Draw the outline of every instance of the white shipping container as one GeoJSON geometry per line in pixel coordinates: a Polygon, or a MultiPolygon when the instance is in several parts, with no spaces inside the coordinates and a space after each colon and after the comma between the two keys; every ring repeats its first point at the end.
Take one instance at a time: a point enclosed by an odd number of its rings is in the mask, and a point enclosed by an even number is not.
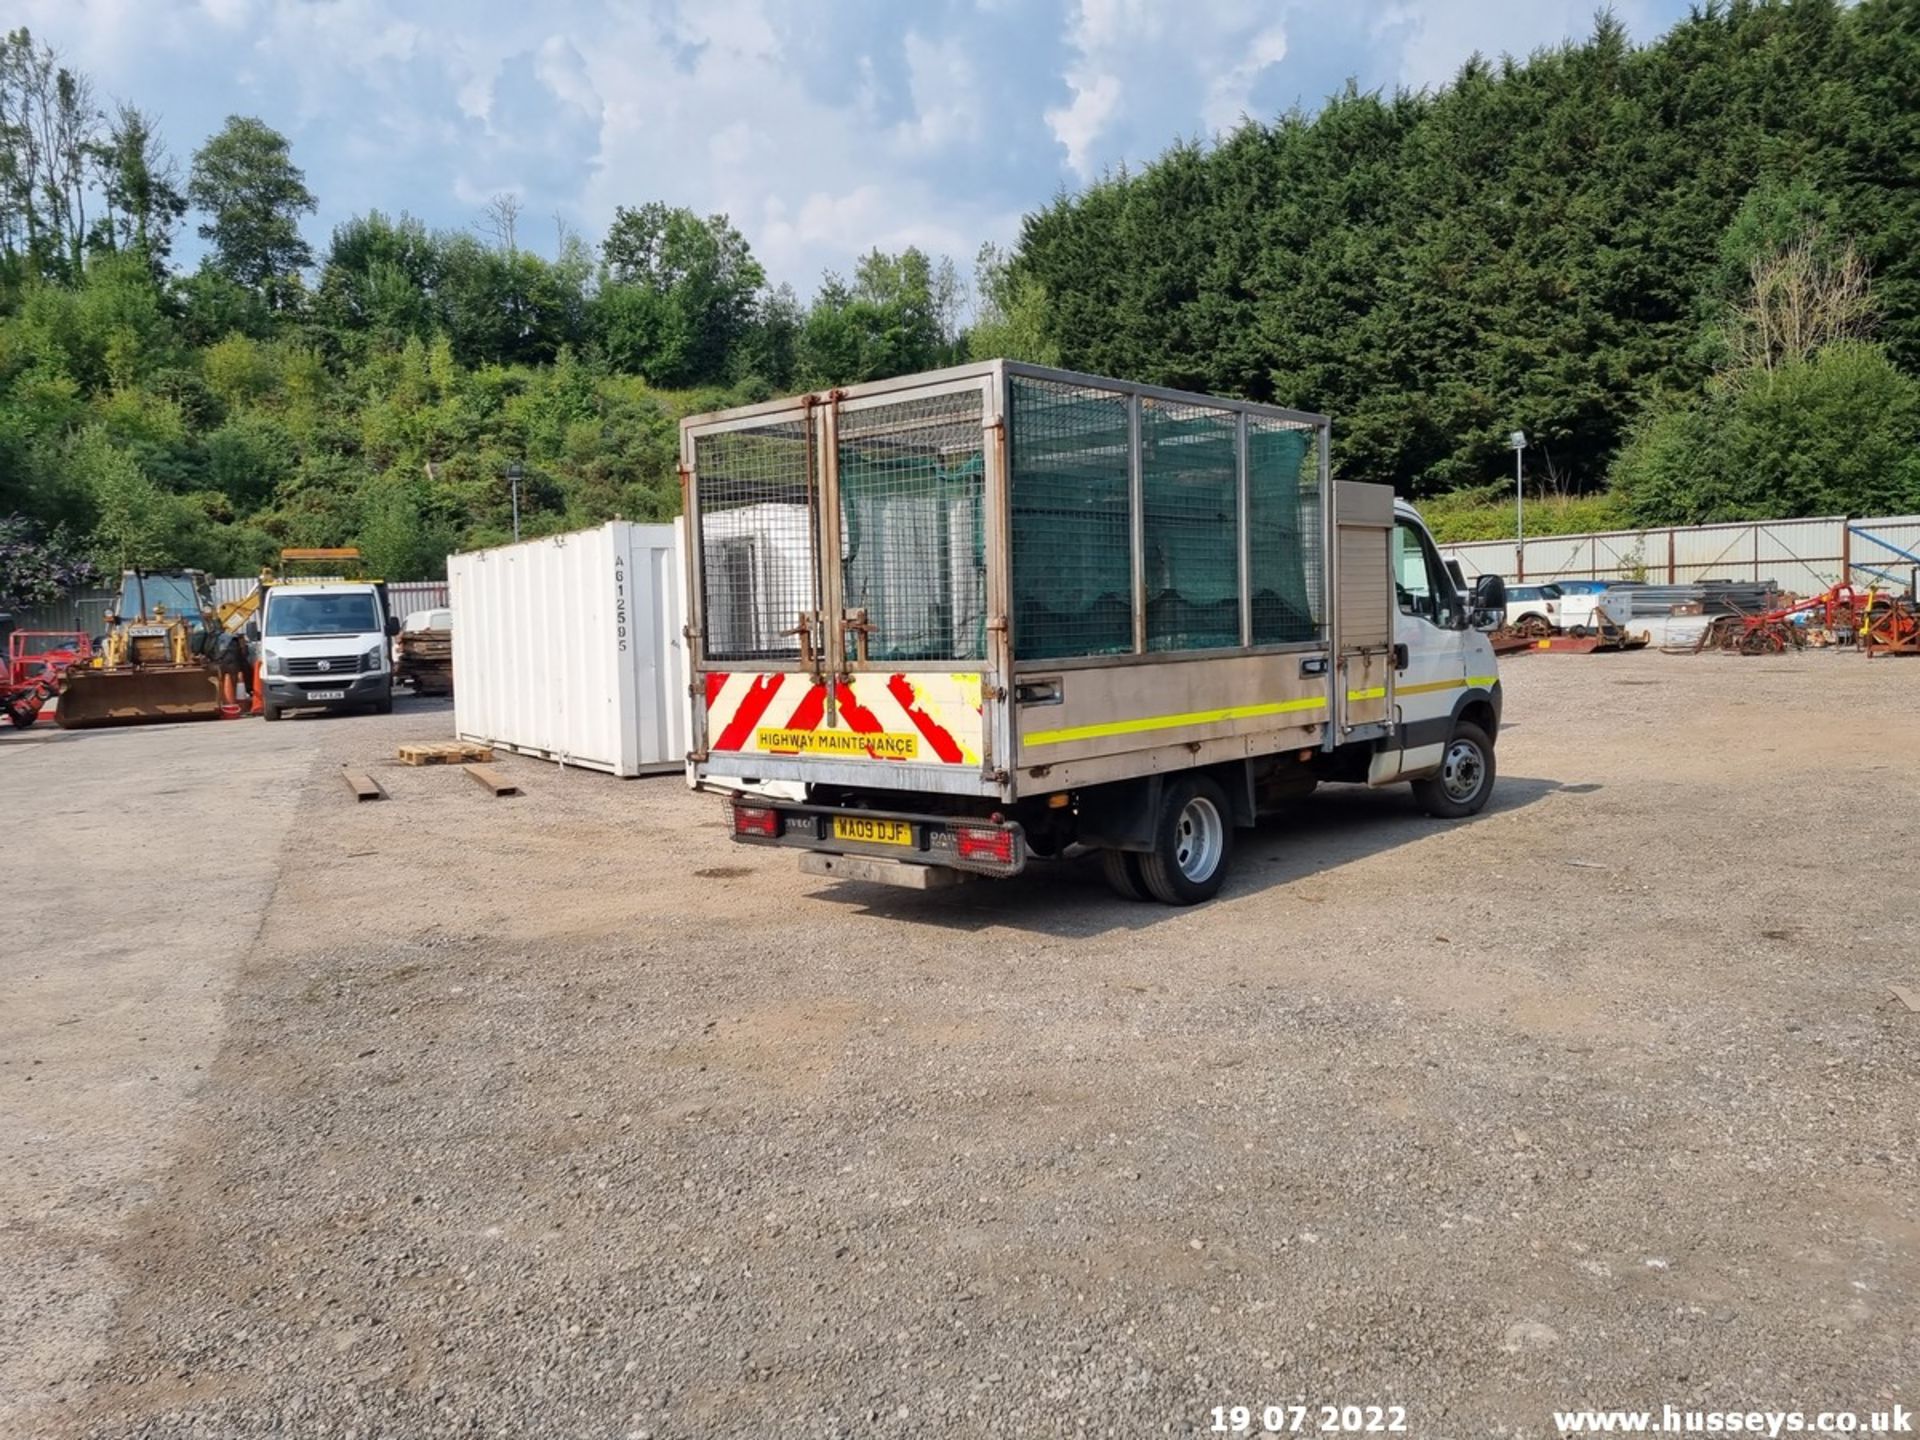
{"type": "Polygon", "coordinates": [[[449,598],[454,614],[455,728],[459,738],[623,776],[683,770],[687,748],[684,583],[677,525],[614,521],[599,528],[448,557],[449,598]]]}

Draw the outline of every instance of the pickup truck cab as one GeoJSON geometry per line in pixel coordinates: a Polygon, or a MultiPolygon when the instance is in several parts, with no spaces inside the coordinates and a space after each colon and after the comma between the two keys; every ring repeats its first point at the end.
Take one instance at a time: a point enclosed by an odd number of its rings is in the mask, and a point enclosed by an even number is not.
{"type": "Polygon", "coordinates": [[[276,582],[266,587],[259,620],[249,629],[261,666],[264,720],[277,721],[287,710],[307,708],[343,709],[365,707],[383,715],[392,711],[392,671],[388,643],[399,624],[389,613],[384,585],[374,582],[276,582]]]}

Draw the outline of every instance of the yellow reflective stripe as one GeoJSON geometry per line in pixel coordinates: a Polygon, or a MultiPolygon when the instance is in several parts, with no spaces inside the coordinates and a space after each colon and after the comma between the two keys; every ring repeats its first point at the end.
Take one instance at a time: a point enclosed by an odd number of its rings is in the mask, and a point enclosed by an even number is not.
{"type": "Polygon", "coordinates": [[[1400,696],[1416,695],[1458,688],[1466,688],[1468,681],[1463,678],[1459,678],[1413,685],[1400,685],[1395,692],[1400,696]]]}
{"type": "Polygon", "coordinates": [[[1474,688],[1489,688],[1498,682],[1497,674],[1488,676],[1468,677],[1467,684],[1474,688]]]}
{"type": "Polygon", "coordinates": [[[1376,699],[1385,699],[1387,689],[1383,686],[1360,690],[1348,690],[1346,698],[1350,703],[1376,699]]]}
{"type": "Polygon", "coordinates": [[[1325,708],[1326,701],[1319,696],[1302,699],[1231,707],[1213,710],[1148,717],[1034,732],[1023,737],[1023,743],[1029,747],[1139,733],[1163,729],[1253,718],[1325,708]]]}

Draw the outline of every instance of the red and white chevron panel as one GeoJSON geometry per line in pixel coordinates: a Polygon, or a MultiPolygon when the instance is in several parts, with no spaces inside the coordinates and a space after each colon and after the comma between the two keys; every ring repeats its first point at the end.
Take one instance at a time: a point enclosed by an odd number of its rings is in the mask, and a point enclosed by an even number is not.
{"type": "Polygon", "coordinates": [[[714,754],[732,753],[822,759],[979,766],[982,752],[981,676],[977,673],[918,672],[853,674],[836,681],[833,719],[829,723],[826,686],[801,673],[709,673],[705,676],[707,749],[714,754]]]}

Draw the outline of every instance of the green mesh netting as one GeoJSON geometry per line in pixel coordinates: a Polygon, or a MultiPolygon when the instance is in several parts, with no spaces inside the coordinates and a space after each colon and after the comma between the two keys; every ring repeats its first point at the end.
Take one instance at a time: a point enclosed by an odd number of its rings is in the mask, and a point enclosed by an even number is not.
{"type": "Polygon", "coordinates": [[[1016,378],[1012,381],[1010,506],[1014,635],[1020,658],[1050,658],[1131,652],[1132,638],[1128,404],[1124,395],[1054,382],[1016,378]]]}
{"type": "Polygon", "coordinates": [[[1148,398],[1141,406],[1147,648],[1156,652],[1239,646],[1240,642],[1237,423],[1233,412],[1148,398]]]}
{"type": "MultiPolygon", "coordinates": [[[[1021,660],[1129,653],[1132,648],[1128,401],[1124,392],[1016,376],[1011,384],[1010,485],[1015,649],[1021,660]]],[[[1154,652],[1236,647],[1240,644],[1236,418],[1230,410],[1147,397],[1140,406],[1147,647],[1154,652]]],[[[1252,634],[1255,645],[1313,641],[1319,634],[1320,555],[1317,456],[1312,428],[1272,418],[1249,416],[1248,443],[1252,634]]]]}
{"type": "Polygon", "coordinates": [[[1298,643],[1319,638],[1322,563],[1317,457],[1313,448],[1314,432],[1282,421],[1250,416],[1248,428],[1249,508],[1253,641],[1257,644],[1298,643]]]}

